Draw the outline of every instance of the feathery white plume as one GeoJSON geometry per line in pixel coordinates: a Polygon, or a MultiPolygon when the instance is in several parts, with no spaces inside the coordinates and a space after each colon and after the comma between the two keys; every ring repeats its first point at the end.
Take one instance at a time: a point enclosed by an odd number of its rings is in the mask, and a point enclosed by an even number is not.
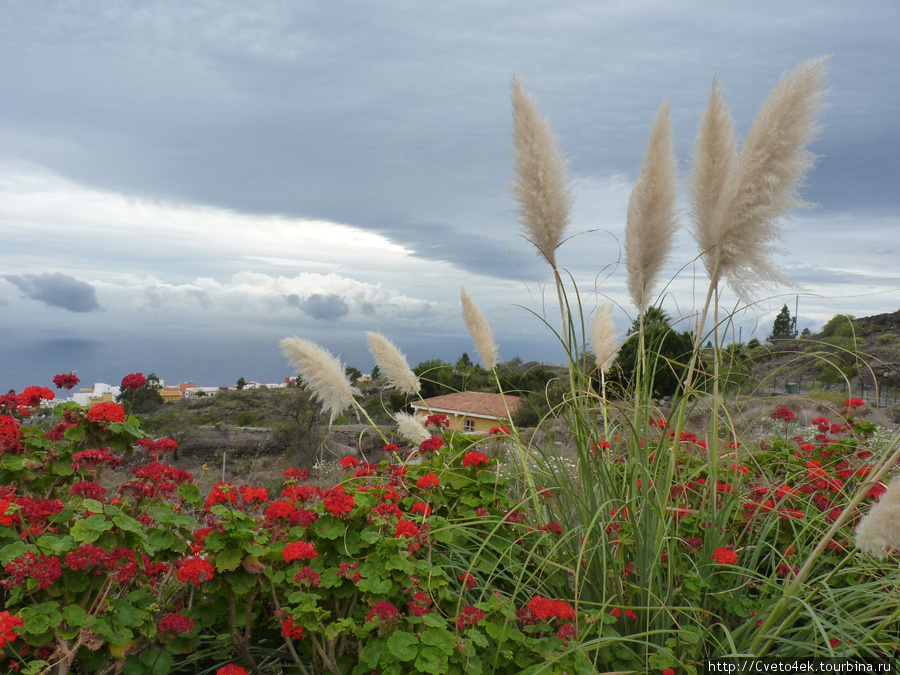
{"type": "Polygon", "coordinates": [[[886,491],[859,523],[856,530],[856,543],[859,549],[879,559],[883,559],[886,555],[886,548],[900,549],[900,476],[887,485],[886,491]]]}
{"type": "Polygon", "coordinates": [[[390,386],[406,394],[415,395],[419,392],[421,386],[417,377],[410,368],[405,357],[394,344],[381,334],[373,332],[366,332],[369,349],[381,371],[386,375],[390,386]]]}
{"type": "Polygon", "coordinates": [[[665,102],[660,109],[651,131],[639,177],[632,190],[627,213],[625,246],[628,287],[631,298],[641,314],[645,311],[658,276],[671,250],[672,241],[676,227],[676,164],[672,143],[669,102],[665,102]]]}
{"type": "Polygon", "coordinates": [[[411,414],[401,412],[394,414],[394,418],[398,425],[398,434],[413,443],[418,445],[432,437],[430,432],[411,414]]]}
{"type": "Polygon", "coordinates": [[[338,358],[309,340],[294,337],[283,339],[280,344],[283,352],[297,369],[302,383],[312,392],[314,398],[321,401],[323,412],[329,411],[332,421],[345,409],[354,404],[354,395],[360,392],[351,385],[345,373],[344,367],[338,358]]]}
{"type": "Polygon", "coordinates": [[[491,371],[495,368],[498,358],[498,349],[494,341],[491,329],[480,309],[464,288],[461,288],[461,297],[463,308],[463,315],[467,331],[472,336],[477,350],[485,367],[491,371]]]}
{"type": "Polygon", "coordinates": [[[617,355],[620,347],[613,319],[613,305],[608,303],[600,306],[595,315],[592,326],[591,338],[597,364],[603,374],[608,372],[617,355]]]}
{"type": "Polygon", "coordinates": [[[566,161],[546,120],[542,119],[532,97],[526,92],[518,79],[514,76],[511,81],[513,113],[513,136],[514,142],[513,165],[517,175],[511,187],[518,203],[517,211],[529,239],[555,271],[556,266],[555,252],[562,242],[564,232],[569,222],[573,196],[567,184],[566,161]]]}
{"type": "Polygon", "coordinates": [[[818,131],[818,117],[824,106],[825,57],[803,63],[783,77],[767,98],[749,131],[733,169],[727,170],[733,159],[728,135],[730,123],[716,107],[721,105],[715,88],[710,98],[710,108],[704,119],[720,128],[706,132],[702,127],[699,136],[704,145],[694,158],[702,163],[694,169],[692,198],[702,197],[701,202],[694,205],[698,242],[713,284],[723,277],[738,295],[745,295],[757,287],[783,282],[783,275],[770,258],[774,250],[772,242],[781,237],[779,222],[791,207],[808,206],[798,198],[798,189],[814,158],[806,149],[818,131]],[[709,167],[718,163],[725,171],[719,175],[709,167]],[[709,152],[722,153],[711,158],[709,152]],[[699,183],[712,180],[707,186],[699,183]]]}

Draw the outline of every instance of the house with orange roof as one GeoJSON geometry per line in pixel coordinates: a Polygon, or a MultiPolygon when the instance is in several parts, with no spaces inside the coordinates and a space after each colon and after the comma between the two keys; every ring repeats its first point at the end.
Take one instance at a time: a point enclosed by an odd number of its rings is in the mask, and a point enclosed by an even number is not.
{"type": "Polygon", "coordinates": [[[411,403],[416,419],[424,423],[428,416],[434,414],[447,414],[450,430],[487,432],[493,427],[508,423],[519,407],[520,398],[516,396],[479,392],[465,391],[426,399],[411,403]]]}

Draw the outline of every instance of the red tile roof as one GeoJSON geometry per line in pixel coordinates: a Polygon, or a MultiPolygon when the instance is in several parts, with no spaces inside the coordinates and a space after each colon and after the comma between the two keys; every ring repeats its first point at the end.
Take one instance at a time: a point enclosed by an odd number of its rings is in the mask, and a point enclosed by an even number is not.
{"type": "Polygon", "coordinates": [[[452,412],[505,419],[516,412],[520,402],[520,398],[516,396],[467,391],[426,399],[411,404],[414,409],[421,410],[429,409],[433,411],[452,412]]]}

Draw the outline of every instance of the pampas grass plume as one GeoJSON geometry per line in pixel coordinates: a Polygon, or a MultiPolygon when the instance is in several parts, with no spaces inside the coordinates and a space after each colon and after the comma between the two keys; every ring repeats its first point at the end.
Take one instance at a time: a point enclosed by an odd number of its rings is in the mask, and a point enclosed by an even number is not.
{"type": "Polygon", "coordinates": [[[627,213],[625,247],[629,294],[642,315],[646,309],[652,289],[671,250],[672,241],[676,227],[676,163],[672,143],[669,102],[665,102],[660,109],[651,131],[642,167],[637,181],[632,189],[627,213]]]}
{"type": "Polygon", "coordinates": [[[722,277],[737,294],[743,296],[760,286],[784,281],[780,271],[771,260],[773,242],[781,237],[779,220],[786,216],[789,208],[807,205],[798,198],[798,189],[815,160],[806,148],[818,131],[818,118],[824,106],[825,57],[803,63],[783,77],[767,98],[749,131],[739,155],[734,163],[729,139],[730,121],[725,119],[715,87],[699,133],[703,145],[698,148],[692,180],[696,234],[707,269],[714,284],[722,277]]]}
{"type": "Polygon", "coordinates": [[[555,251],[562,244],[564,232],[569,222],[573,196],[567,184],[566,161],[558,147],[553,133],[546,120],[542,119],[532,97],[527,93],[518,79],[514,76],[511,81],[511,95],[513,110],[513,138],[514,142],[513,165],[517,175],[511,187],[518,204],[517,212],[529,239],[555,271],[556,266],[555,251]]]}
{"type": "Polygon", "coordinates": [[[485,367],[490,370],[495,369],[498,359],[498,349],[494,341],[491,329],[480,309],[463,287],[461,293],[464,320],[467,330],[473,339],[477,350],[485,367]]]}
{"type": "Polygon", "coordinates": [[[370,351],[379,367],[386,375],[389,385],[402,392],[414,396],[419,392],[421,385],[417,377],[410,368],[406,358],[395,345],[382,335],[374,332],[366,332],[367,338],[370,351]]]}
{"type": "Polygon", "coordinates": [[[859,549],[879,559],[883,559],[886,555],[886,548],[900,549],[900,478],[896,478],[887,486],[886,491],[863,519],[859,523],[856,530],[856,543],[859,549]]]}
{"type": "Polygon", "coordinates": [[[399,412],[395,414],[394,418],[398,425],[398,434],[417,445],[431,438],[430,432],[411,414],[399,412]]]}
{"type": "Polygon", "coordinates": [[[354,394],[360,393],[351,384],[345,373],[344,367],[338,358],[309,340],[294,337],[283,339],[280,344],[283,352],[297,369],[302,383],[312,392],[313,397],[321,402],[323,411],[330,411],[331,421],[347,408],[354,404],[354,394]]]}
{"type": "Polygon", "coordinates": [[[592,326],[591,338],[597,364],[602,374],[606,374],[609,370],[616,357],[620,347],[613,319],[613,305],[605,304],[599,307],[595,315],[592,326]]]}

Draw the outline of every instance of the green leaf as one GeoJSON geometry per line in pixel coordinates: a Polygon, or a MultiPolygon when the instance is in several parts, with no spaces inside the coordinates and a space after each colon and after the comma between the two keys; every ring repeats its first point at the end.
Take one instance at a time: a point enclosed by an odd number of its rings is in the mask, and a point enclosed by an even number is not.
{"type": "Polygon", "coordinates": [[[424,624],[427,626],[439,628],[446,628],[447,623],[446,619],[442,616],[438,614],[434,613],[429,613],[422,616],[424,624]]]}
{"type": "Polygon", "coordinates": [[[378,667],[379,662],[383,656],[388,650],[387,640],[380,638],[375,640],[369,641],[360,653],[360,660],[370,668],[374,669],[378,667]]]}
{"type": "Polygon", "coordinates": [[[362,540],[369,544],[374,544],[382,538],[382,534],[376,527],[372,526],[367,526],[362,532],[360,536],[362,540]]]}
{"type": "Polygon", "coordinates": [[[388,640],[388,648],[391,654],[400,661],[410,661],[414,659],[418,652],[417,646],[418,642],[415,636],[409,633],[399,631],[392,634],[388,640]]]}
{"type": "Polygon", "coordinates": [[[242,548],[234,547],[227,547],[215,555],[215,566],[218,571],[234,570],[240,565],[244,552],[242,548]]]}
{"type": "Polygon", "coordinates": [[[443,673],[447,671],[448,663],[447,657],[438,648],[427,646],[422,648],[415,662],[415,666],[420,672],[433,673],[443,673]]]}
{"type": "Polygon", "coordinates": [[[70,460],[67,458],[56,461],[52,466],[52,472],[57,475],[62,476],[68,476],[73,475],[75,471],[71,464],[70,460]]]}
{"type": "Polygon", "coordinates": [[[3,455],[0,466],[14,472],[20,472],[23,468],[23,464],[28,455],[16,455],[11,453],[7,453],[3,455]]]}
{"type": "Polygon", "coordinates": [[[390,579],[381,579],[378,577],[371,577],[360,581],[359,586],[362,590],[366,590],[375,595],[385,595],[389,593],[392,585],[390,579]]]}
{"type": "Polygon", "coordinates": [[[85,429],[81,424],[76,426],[67,428],[64,432],[64,438],[69,441],[75,443],[80,442],[84,437],[85,433],[85,429]]]}
{"type": "Polygon", "coordinates": [[[313,528],[322,538],[333,540],[337,539],[343,536],[346,529],[346,524],[331,515],[326,515],[317,520],[313,528]]]}
{"type": "Polygon", "coordinates": [[[455,636],[445,629],[437,628],[429,628],[423,634],[421,640],[423,644],[434,646],[446,654],[449,655],[453,653],[456,643],[455,636]]]}
{"type": "Polygon", "coordinates": [[[120,530],[135,533],[143,540],[146,536],[140,523],[140,522],[129,516],[122,514],[114,517],[113,521],[120,530]]]}
{"type": "Polygon", "coordinates": [[[84,609],[79,605],[72,604],[64,607],[61,613],[63,618],[70,627],[85,627],[90,623],[90,619],[84,609]]]}
{"type": "Polygon", "coordinates": [[[38,547],[43,551],[55,554],[58,554],[74,550],[77,547],[73,538],[68,535],[59,536],[51,535],[42,535],[36,542],[38,547]]]}
{"type": "Polygon", "coordinates": [[[23,541],[19,540],[3,547],[0,551],[0,561],[4,566],[14,559],[23,555],[30,549],[23,541]]]}
{"type": "Polygon", "coordinates": [[[201,494],[199,489],[195,484],[185,483],[179,487],[179,494],[183,500],[198,508],[201,506],[202,502],[201,494]]]}
{"type": "Polygon", "coordinates": [[[171,531],[160,529],[153,529],[148,534],[147,543],[155,549],[168,549],[175,542],[175,538],[171,531]]]}
{"type": "Polygon", "coordinates": [[[83,508],[85,511],[89,511],[95,514],[100,514],[104,512],[103,505],[99,501],[92,499],[84,499],[82,503],[83,508]]]}
{"type": "Polygon", "coordinates": [[[76,541],[83,542],[92,542],[99,538],[102,532],[109,530],[113,527],[113,523],[109,521],[102,515],[97,514],[78,521],[71,528],[70,533],[76,541]]]}
{"type": "Polygon", "coordinates": [[[398,554],[393,554],[385,563],[385,569],[390,570],[399,570],[408,573],[412,573],[412,563],[406,558],[398,554]]]}
{"type": "Polygon", "coordinates": [[[118,598],[109,601],[113,611],[113,615],[115,622],[121,626],[135,627],[141,624],[146,613],[139,610],[126,600],[118,598]]]}

